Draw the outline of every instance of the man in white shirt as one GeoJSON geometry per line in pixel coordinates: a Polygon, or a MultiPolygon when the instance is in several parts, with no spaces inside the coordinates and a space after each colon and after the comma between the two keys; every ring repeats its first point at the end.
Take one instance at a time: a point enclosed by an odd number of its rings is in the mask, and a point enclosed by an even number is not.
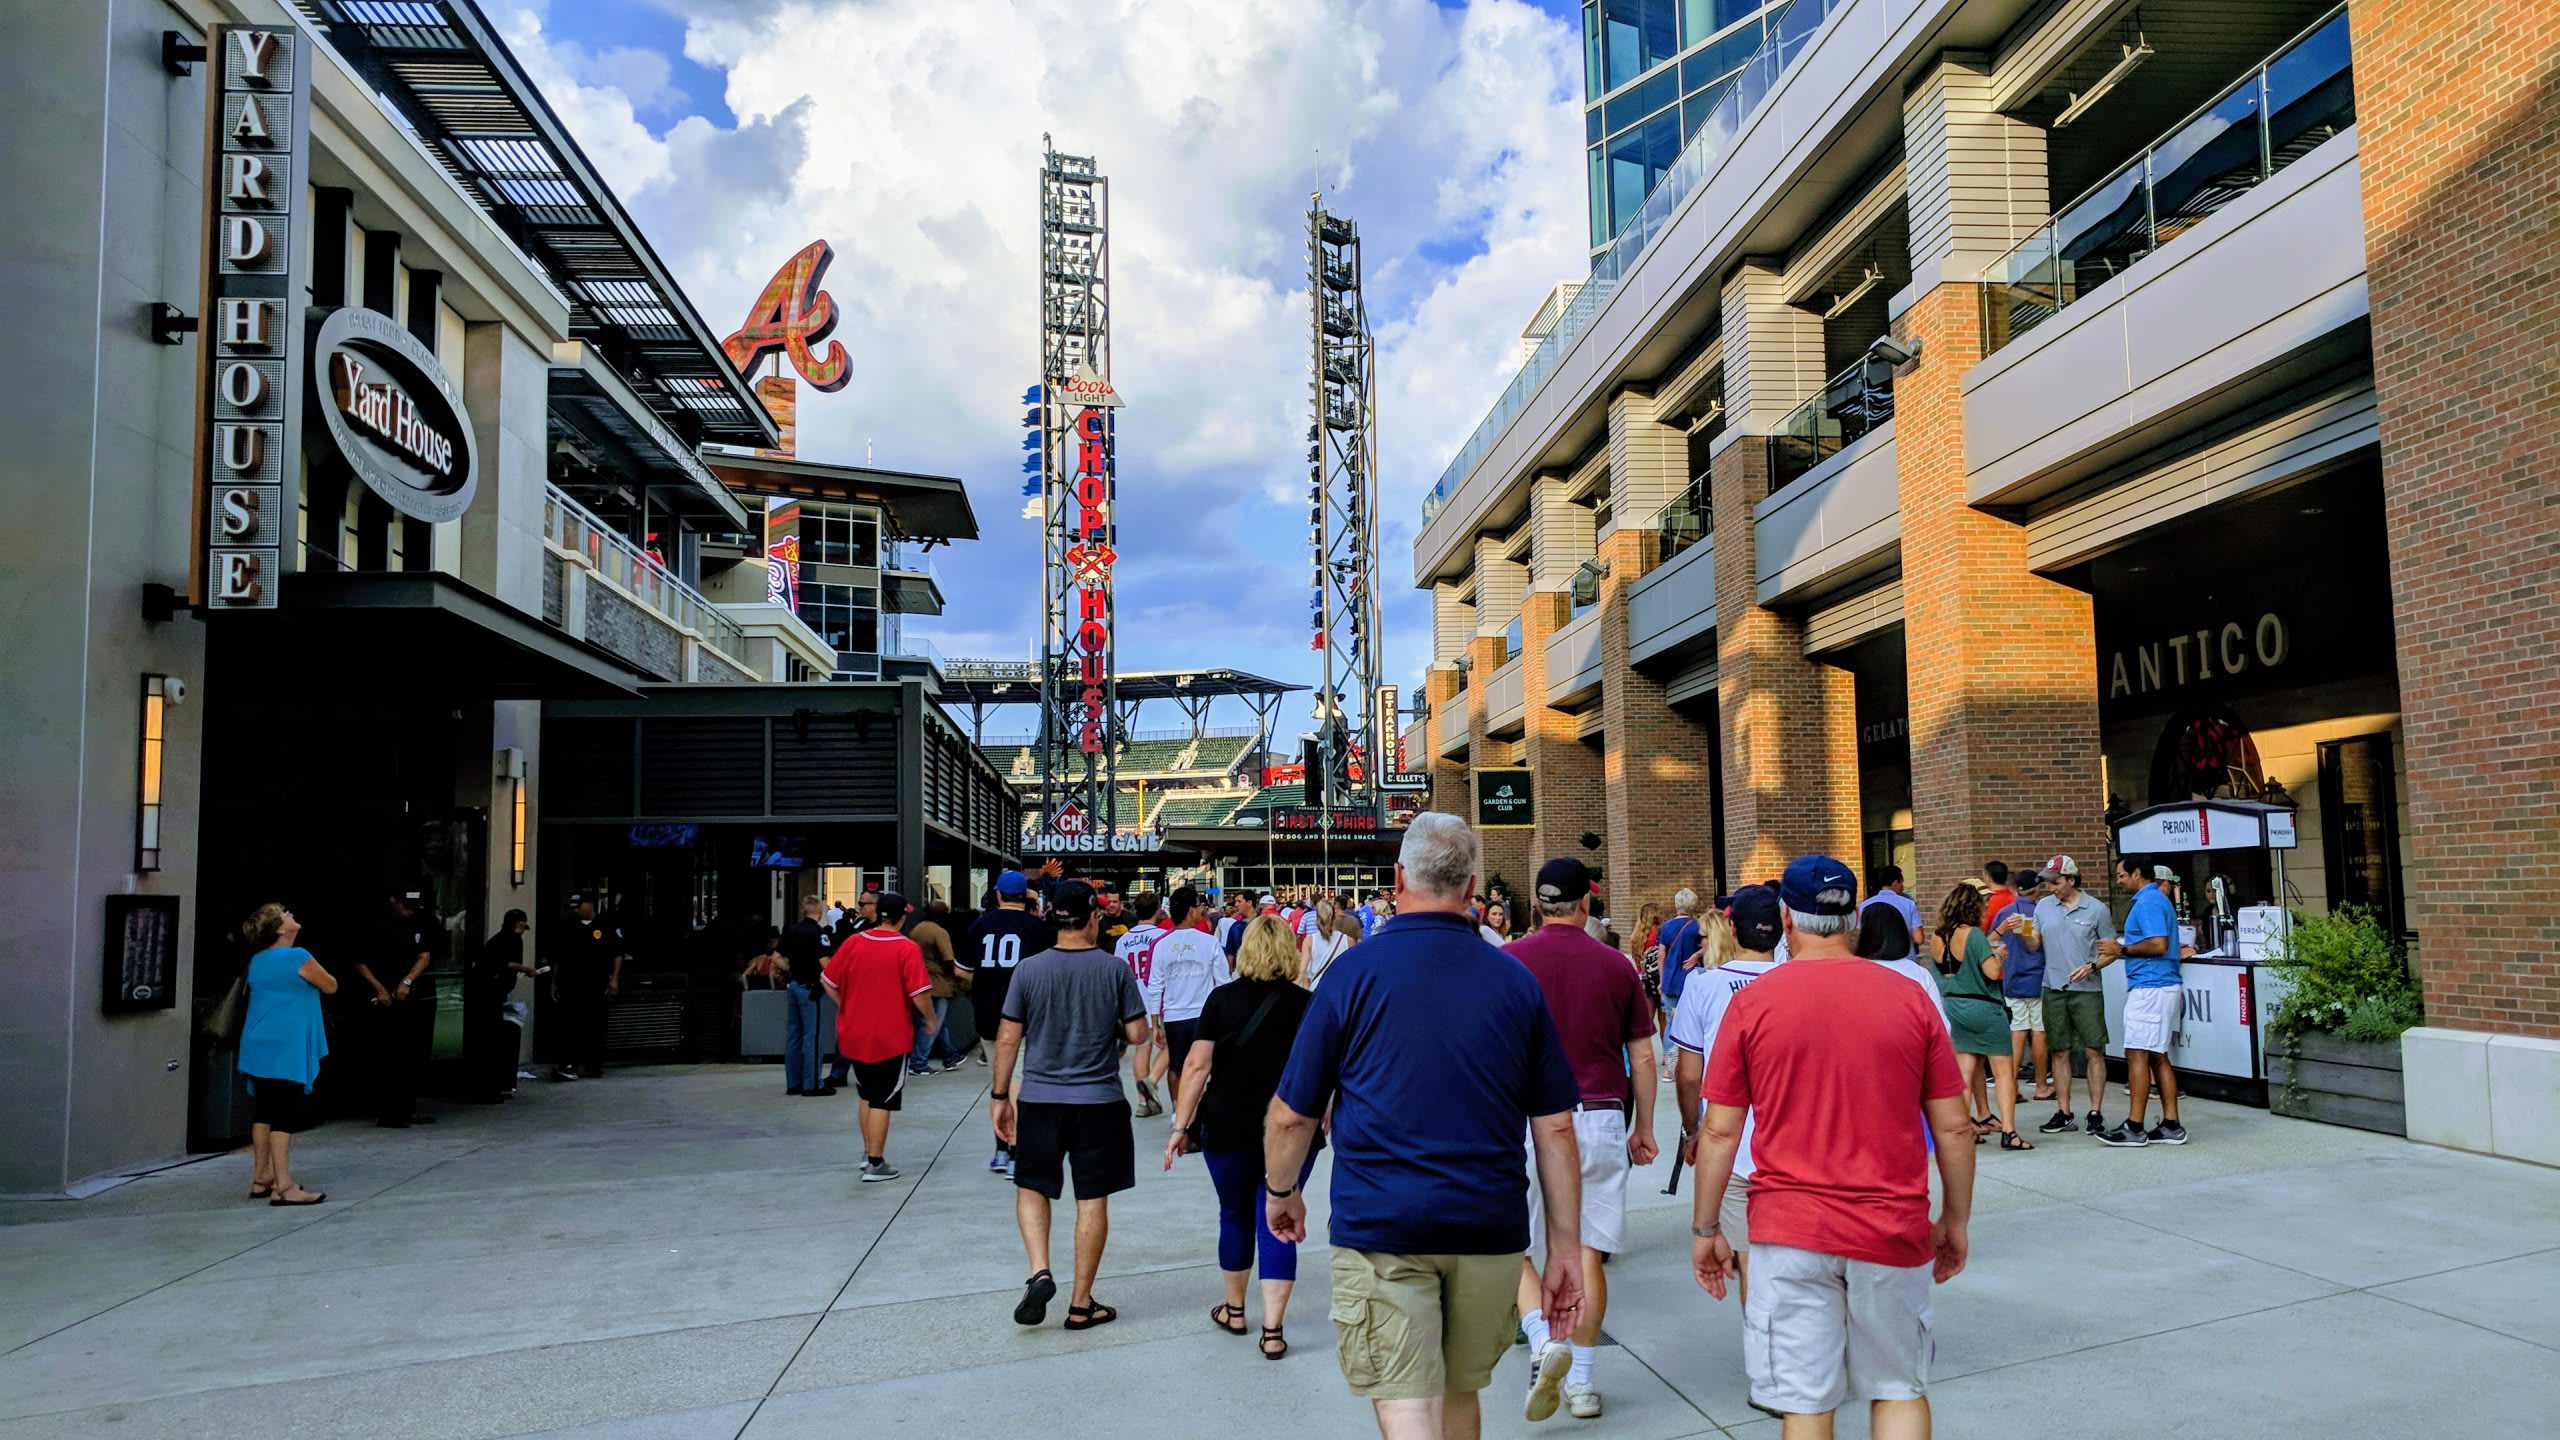
{"type": "Polygon", "coordinates": [[[1178,1108],[1180,1078],[1187,1055],[1197,1035],[1198,1019],[1212,991],[1233,976],[1225,950],[1199,920],[1200,897],[1194,887],[1182,886],[1169,899],[1170,928],[1157,931],[1143,965],[1140,987],[1168,1060],[1166,1073],[1169,1101],[1178,1108]]]}
{"type": "MultiPolygon", "coordinates": [[[[1130,897],[1127,908],[1131,928],[1114,944],[1115,956],[1130,968],[1143,992],[1148,982],[1147,954],[1165,930],[1155,922],[1160,900],[1153,893],[1143,892],[1130,897]]],[[[1133,1112],[1137,1118],[1147,1118],[1163,1113],[1151,1082],[1163,1074],[1164,1048],[1161,1035],[1151,1031],[1149,1038],[1129,1048],[1129,1061],[1139,1100],[1133,1112]]]]}
{"type": "MultiPolygon", "coordinates": [[[[1682,1124],[1681,1161],[1693,1165],[1701,1116],[1702,1080],[1721,1025],[1734,996],[1782,962],[1773,953],[1784,940],[1778,895],[1767,886],[1748,886],[1732,895],[1730,914],[1738,953],[1725,964],[1690,975],[1668,1032],[1675,1056],[1674,1081],[1682,1124]]],[[[1731,1181],[1720,1206],[1721,1224],[1735,1251],[1738,1277],[1747,1292],[1747,1196],[1752,1169],[1750,1120],[1747,1114],[1731,1181]]]]}

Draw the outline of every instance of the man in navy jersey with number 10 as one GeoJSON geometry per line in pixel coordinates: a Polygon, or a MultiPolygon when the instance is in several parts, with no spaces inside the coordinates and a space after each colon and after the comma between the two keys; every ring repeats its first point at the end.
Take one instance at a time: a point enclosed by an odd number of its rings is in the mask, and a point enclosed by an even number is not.
{"type": "MultiPolygon", "coordinates": [[[[996,907],[981,914],[972,924],[965,950],[955,967],[971,978],[971,999],[979,1033],[984,1042],[978,1058],[983,1066],[1000,1030],[1003,1008],[1016,967],[1023,959],[1050,949],[1054,935],[1050,924],[1028,912],[1029,880],[1020,870],[1006,870],[995,879],[996,907]]],[[[998,1136],[989,1172],[1009,1176],[1012,1172],[1012,1149],[998,1136]]]]}

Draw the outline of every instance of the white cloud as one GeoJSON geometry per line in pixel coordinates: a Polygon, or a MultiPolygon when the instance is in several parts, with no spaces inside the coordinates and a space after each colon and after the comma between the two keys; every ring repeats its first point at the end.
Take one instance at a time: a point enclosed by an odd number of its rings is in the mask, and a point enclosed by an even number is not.
{"type": "Polygon", "coordinates": [[[1519,0],[1481,0],[1459,12],[1421,0],[1303,0],[1283,6],[1208,0],[660,0],[687,17],[686,54],[725,73],[735,131],[692,117],[655,140],[633,112],[663,100],[664,68],[551,43],[538,0],[506,15],[506,38],[717,330],[731,327],[773,268],[812,238],[829,238],[839,256],[830,277],[856,378],[837,396],[802,396],[800,446],[811,458],[859,461],[871,440],[879,464],[965,476],[986,538],[942,567],[952,613],[930,627],[946,645],[1021,655],[1038,618],[1036,535],[1017,517],[1020,395],[1035,370],[1036,172],[1041,133],[1095,159],[1112,181],[1116,384],[1128,399],[1122,443],[1123,665],[1232,664],[1305,679],[1304,431],[1308,420],[1304,207],[1319,167],[1363,232],[1382,353],[1383,591],[1390,604],[1388,679],[1410,679],[1427,653],[1427,608],[1410,588],[1410,539],[1420,497],[1508,379],[1518,330],[1549,285],[1583,268],[1578,41],[1567,25],[1519,0]]]}

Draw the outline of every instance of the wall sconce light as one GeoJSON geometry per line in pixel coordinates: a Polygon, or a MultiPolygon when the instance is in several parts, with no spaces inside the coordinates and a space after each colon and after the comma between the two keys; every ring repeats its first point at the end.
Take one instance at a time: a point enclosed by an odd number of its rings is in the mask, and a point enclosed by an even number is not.
{"type": "Polygon", "coordinates": [[[506,747],[496,752],[496,770],[498,778],[507,784],[508,848],[511,883],[522,886],[527,876],[528,841],[528,804],[527,769],[522,749],[506,747]]]}
{"type": "Polygon", "coordinates": [[[140,746],[135,869],[139,872],[157,872],[161,867],[161,833],[166,707],[184,694],[182,684],[162,675],[147,675],[143,677],[140,722],[140,746]]]}

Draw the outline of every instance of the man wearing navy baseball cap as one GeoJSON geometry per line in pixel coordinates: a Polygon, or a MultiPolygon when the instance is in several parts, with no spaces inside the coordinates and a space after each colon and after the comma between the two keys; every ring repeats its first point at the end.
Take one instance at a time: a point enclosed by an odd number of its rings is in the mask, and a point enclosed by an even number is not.
{"type": "Polygon", "coordinates": [[[1856,957],[1858,882],[1848,867],[1825,855],[1793,860],[1775,886],[1790,957],[1733,997],[1708,1062],[1693,1209],[1693,1269],[1700,1285],[1719,1301],[1737,1265],[1719,1216],[1748,1115],[1755,1166],[1747,1203],[1752,1275],[1745,1298],[1746,1362],[1753,1405],[1788,1416],[1827,1417],[1848,1399],[1870,1401],[1871,1432],[1878,1437],[1926,1436],[1931,1282],[1951,1279],[1965,1264],[1974,1161],[1972,1128],[1949,1036],[1932,1003],[1903,978],[1856,957]],[[1923,1108],[1934,1131],[1945,1200],[1934,1228],[1930,1222],[1925,1138],[1909,1117],[1923,1108]]]}
{"type": "MultiPolygon", "coordinates": [[[[1005,870],[994,881],[995,905],[973,920],[964,952],[956,960],[971,982],[971,1001],[980,1039],[979,1062],[987,1065],[1001,1031],[1002,1013],[1016,969],[1024,959],[1050,949],[1054,933],[1050,924],[1029,912],[1030,880],[1021,870],[1005,870]]],[[[988,1168],[991,1173],[1010,1176],[1013,1166],[1012,1145],[999,1134],[988,1168]]]]}

